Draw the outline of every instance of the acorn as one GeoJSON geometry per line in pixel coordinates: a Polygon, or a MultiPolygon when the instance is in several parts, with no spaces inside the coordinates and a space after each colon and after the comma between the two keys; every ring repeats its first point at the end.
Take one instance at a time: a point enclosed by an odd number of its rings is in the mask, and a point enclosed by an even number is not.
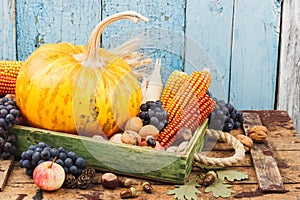
{"type": "Polygon", "coordinates": [[[133,185],[137,185],[138,184],[135,180],[127,178],[120,178],[119,181],[119,185],[122,187],[129,188],[133,185]]]}
{"type": "Polygon", "coordinates": [[[103,174],[101,178],[101,182],[103,186],[104,187],[108,189],[114,189],[118,187],[119,185],[119,180],[118,176],[114,175],[116,174],[110,173],[106,173],[104,174],[103,174]]]}
{"type": "Polygon", "coordinates": [[[215,181],[216,177],[216,173],[214,171],[211,171],[207,172],[207,173],[204,178],[203,183],[205,186],[209,186],[210,185],[215,181]]]}
{"type": "Polygon", "coordinates": [[[149,182],[144,182],[142,185],[143,191],[150,194],[153,192],[153,189],[149,182]]]}
{"type": "Polygon", "coordinates": [[[136,189],[133,187],[129,187],[131,188],[126,188],[126,189],[120,192],[120,197],[123,199],[133,198],[136,197],[136,189]]]}

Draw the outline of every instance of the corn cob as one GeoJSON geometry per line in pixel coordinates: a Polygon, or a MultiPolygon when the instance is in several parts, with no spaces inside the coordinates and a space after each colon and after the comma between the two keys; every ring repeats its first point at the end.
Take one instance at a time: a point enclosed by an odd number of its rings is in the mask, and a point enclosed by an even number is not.
{"type": "Polygon", "coordinates": [[[206,93],[211,82],[211,77],[209,73],[210,72],[205,72],[195,71],[189,76],[181,87],[171,103],[168,109],[169,110],[168,115],[168,123],[170,123],[175,117],[177,113],[181,113],[182,109],[183,111],[187,105],[189,105],[194,96],[202,92],[206,93]]]}
{"type": "Polygon", "coordinates": [[[190,129],[193,131],[207,118],[214,108],[215,107],[215,103],[206,93],[202,92],[197,95],[197,101],[194,101],[184,110],[170,123],[165,127],[163,131],[159,134],[158,141],[162,146],[169,146],[175,140],[176,136],[177,133],[180,128],[185,127],[190,129]]]}
{"type": "Polygon", "coordinates": [[[187,74],[186,73],[175,70],[169,77],[167,82],[164,88],[163,92],[161,96],[161,100],[163,108],[164,108],[167,113],[170,113],[170,105],[174,98],[176,94],[180,88],[187,78],[187,74]]]}
{"type": "Polygon", "coordinates": [[[21,61],[0,61],[0,96],[4,96],[7,94],[15,94],[16,80],[20,69],[23,65],[23,62],[21,61]]]}

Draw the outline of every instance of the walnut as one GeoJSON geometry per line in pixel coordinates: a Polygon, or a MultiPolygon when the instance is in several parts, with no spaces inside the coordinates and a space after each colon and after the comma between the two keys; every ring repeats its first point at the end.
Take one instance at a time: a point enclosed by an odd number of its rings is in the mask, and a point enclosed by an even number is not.
{"type": "Polygon", "coordinates": [[[268,132],[267,128],[264,126],[256,126],[252,127],[248,132],[248,135],[253,141],[258,143],[262,142],[267,138],[268,132]]]}
{"type": "Polygon", "coordinates": [[[266,133],[267,135],[268,133],[268,129],[264,126],[254,126],[251,128],[250,129],[248,132],[249,135],[251,132],[262,131],[266,133]]]}
{"type": "Polygon", "coordinates": [[[235,135],[236,139],[238,139],[244,146],[245,151],[249,151],[253,144],[253,142],[251,138],[244,135],[236,135],[236,137],[235,135]]]}

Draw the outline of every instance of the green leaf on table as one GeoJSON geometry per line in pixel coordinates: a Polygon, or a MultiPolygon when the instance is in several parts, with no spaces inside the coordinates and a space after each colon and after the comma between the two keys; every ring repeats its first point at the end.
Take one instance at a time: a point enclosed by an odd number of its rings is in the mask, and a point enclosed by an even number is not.
{"type": "Polygon", "coordinates": [[[201,191],[198,190],[197,187],[201,187],[202,186],[197,183],[197,177],[193,177],[189,182],[187,182],[183,185],[175,185],[176,188],[172,190],[169,190],[167,194],[170,195],[174,195],[174,198],[178,200],[197,200],[197,194],[201,194],[201,191]]]}
{"type": "Polygon", "coordinates": [[[244,179],[248,179],[248,177],[247,173],[242,172],[234,170],[218,170],[217,172],[218,178],[222,181],[224,181],[225,177],[228,181],[240,180],[244,179]]]}
{"type": "Polygon", "coordinates": [[[227,198],[225,197],[230,197],[231,193],[235,193],[235,191],[227,188],[229,188],[232,186],[228,184],[224,184],[223,181],[218,178],[216,178],[216,180],[210,185],[206,187],[205,192],[207,193],[212,192],[213,196],[217,198],[220,197],[227,198]]]}

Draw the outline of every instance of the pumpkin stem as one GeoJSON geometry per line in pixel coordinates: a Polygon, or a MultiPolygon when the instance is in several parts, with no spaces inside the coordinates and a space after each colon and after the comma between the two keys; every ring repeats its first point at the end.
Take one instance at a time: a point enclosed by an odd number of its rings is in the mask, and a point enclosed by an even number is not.
{"type": "Polygon", "coordinates": [[[102,33],[107,26],[113,22],[124,19],[130,20],[136,23],[140,20],[147,22],[149,19],[136,12],[132,11],[125,11],[110,16],[101,21],[94,29],[91,34],[87,45],[87,48],[84,55],[81,59],[82,65],[86,65],[83,63],[90,64],[90,60],[91,61],[99,62],[97,50],[100,43],[102,33]]]}

